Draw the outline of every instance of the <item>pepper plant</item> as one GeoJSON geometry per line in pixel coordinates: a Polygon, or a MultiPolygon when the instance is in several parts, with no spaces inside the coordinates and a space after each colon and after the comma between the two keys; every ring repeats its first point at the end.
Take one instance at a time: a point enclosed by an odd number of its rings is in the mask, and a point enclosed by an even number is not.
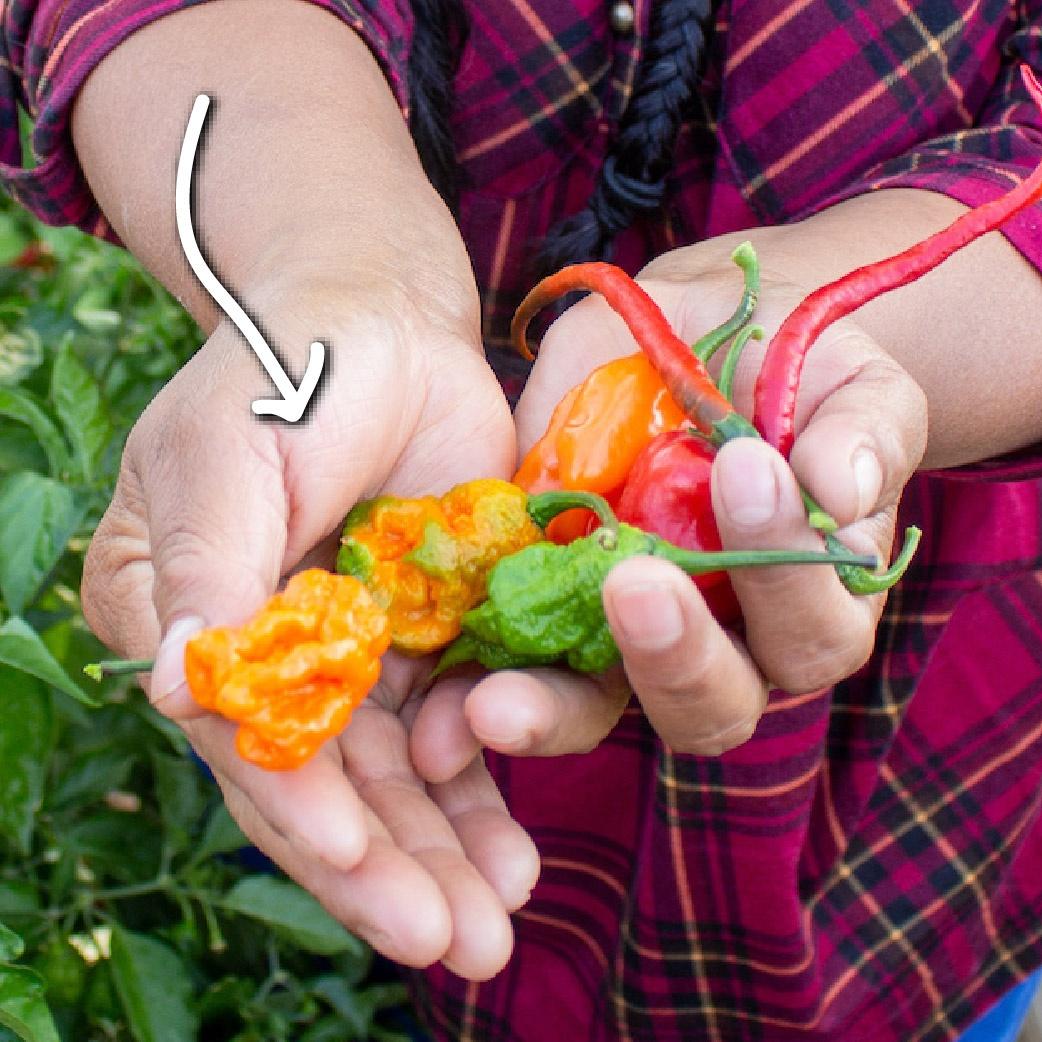
{"type": "Polygon", "coordinates": [[[81,668],[105,653],[84,623],[78,595],[84,551],[111,494],[125,437],[140,411],[199,344],[200,333],[179,306],[123,252],[73,230],[45,228],[0,197],[0,1042],[289,1042],[340,1042],[353,1039],[405,1040],[402,986],[374,981],[371,951],[329,917],[308,894],[241,849],[247,844],[176,728],[155,713],[129,680],[114,678],[83,688],[81,668]]]}

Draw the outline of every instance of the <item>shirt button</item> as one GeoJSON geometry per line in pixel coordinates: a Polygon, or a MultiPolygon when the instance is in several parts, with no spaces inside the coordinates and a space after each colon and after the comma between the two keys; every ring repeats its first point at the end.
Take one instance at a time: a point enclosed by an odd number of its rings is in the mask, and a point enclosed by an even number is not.
{"type": "Polygon", "coordinates": [[[636,18],[634,4],[625,0],[619,0],[611,5],[609,18],[611,26],[615,33],[622,35],[630,34],[634,29],[636,18]]]}

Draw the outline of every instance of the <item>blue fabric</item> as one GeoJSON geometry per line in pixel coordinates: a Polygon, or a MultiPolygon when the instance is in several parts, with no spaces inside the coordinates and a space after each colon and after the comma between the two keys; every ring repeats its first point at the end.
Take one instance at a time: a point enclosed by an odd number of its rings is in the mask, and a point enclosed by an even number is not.
{"type": "Polygon", "coordinates": [[[1037,992],[1042,981],[1041,970],[1014,988],[1009,992],[966,1032],[962,1035],[958,1042],[1015,1042],[1027,1016],[1031,1003],[1037,992]]]}

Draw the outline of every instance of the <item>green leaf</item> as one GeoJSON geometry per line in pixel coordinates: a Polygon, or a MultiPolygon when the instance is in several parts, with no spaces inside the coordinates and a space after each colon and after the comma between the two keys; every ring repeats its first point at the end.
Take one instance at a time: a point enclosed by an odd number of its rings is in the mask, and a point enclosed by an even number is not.
{"type": "Polygon", "coordinates": [[[0,415],[30,427],[47,456],[52,476],[60,477],[68,471],[70,464],[68,448],[58,429],[42,408],[32,397],[22,390],[0,387],[0,415]]]}
{"type": "Polygon", "coordinates": [[[33,600],[43,581],[59,559],[83,515],[83,510],[68,487],[38,473],[27,471],[10,475],[0,482],[0,588],[8,608],[15,614],[21,614],[27,604],[33,600]]]}
{"type": "Polygon", "coordinates": [[[67,674],[50,652],[38,634],[23,619],[12,617],[0,627],[0,664],[8,665],[38,678],[51,685],[85,705],[94,706],[100,704],[86,694],[67,674]]]}
{"type": "Polygon", "coordinates": [[[235,852],[249,845],[249,841],[232,817],[225,805],[221,803],[214,809],[207,823],[201,839],[194,852],[193,861],[198,862],[213,855],[235,852]]]}
{"type": "Polygon", "coordinates": [[[6,332],[0,338],[0,384],[10,386],[18,384],[32,373],[42,364],[44,357],[43,347],[39,335],[29,326],[23,330],[6,332]]]}
{"type": "Polygon", "coordinates": [[[10,962],[20,958],[24,951],[24,943],[19,935],[0,923],[0,962],[10,962]]]}
{"type": "Polygon", "coordinates": [[[137,1042],[195,1042],[198,1024],[191,1006],[192,986],[186,966],[173,949],[158,940],[117,927],[113,932],[110,964],[117,993],[137,1042]]]}
{"type": "Polygon", "coordinates": [[[52,743],[53,719],[49,693],[39,682],[12,669],[0,667],[0,835],[24,854],[28,854],[35,816],[40,806],[52,743]]]}
{"type": "Polygon", "coordinates": [[[105,287],[92,286],[83,293],[72,309],[73,316],[81,325],[92,332],[101,333],[109,333],[120,326],[122,320],[119,313],[105,306],[112,298],[105,287]]]}
{"type": "Polygon", "coordinates": [[[44,983],[38,974],[28,968],[13,966],[0,966],[0,1023],[26,1042],[60,1042],[58,1034],[44,997],[44,983]]]}
{"type": "Polygon", "coordinates": [[[31,240],[24,223],[14,214],[1,214],[0,219],[0,265],[7,265],[19,256],[31,240]]]}
{"type": "Polygon", "coordinates": [[[60,349],[54,363],[51,385],[51,400],[71,445],[80,474],[88,482],[93,479],[95,468],[113,431],[105,414],[99,388],[92,375],[73,352],[71,340],[67,339],[60,349]]]}
{"type": "Polygon", "coordinates": [[[188,759],[177,757],[154,751],[152,757],[155,779],[156,791],[162,817],[169,833],[176,837],[179,847],[186,845],[190,833],[202,814],[206,804],[202,775],[198,767],[188,759]]]}
{"type": "Polygon", "coordinates": [[[18,928],[28,927],[40,917],[41,907],[39,896],[34,885],[24,880],[0,880],[0,919],[18,928]]]}
{"type": "Polygon", "coordinates": [[[293,883],[270,876],[254,876],[241,880],[219,902],[220,907],[266,924],[305,950],[322,955],[333,955],[341,952],[363,950],[363,944],[326,912],[315,898],[293,883]]]}

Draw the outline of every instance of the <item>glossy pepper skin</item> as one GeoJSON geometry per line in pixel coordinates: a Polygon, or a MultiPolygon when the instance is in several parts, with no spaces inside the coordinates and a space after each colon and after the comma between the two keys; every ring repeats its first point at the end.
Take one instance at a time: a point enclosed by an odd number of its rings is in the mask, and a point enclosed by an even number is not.
{"type": "Polygon", "coordinates": [[[206,629],[188,641],[185,652],[186,679],[197,704],[239,724],[235,745],[242,759],[266,769],[279,771],[295,769],[311,758],[328,739],[342,732],[355,708],[374,686],[380,676],[380,658],[390,644],[388,619],[358,580],[315,569],[292,576],[282,593],[274,595],[257,615],[241,627],[206,629]]]}
{"type": "Polygon", "coordinates": [[[503,557],[542,539],[542,533],[526,512],[527,496],[519,487],[498,479],[481,479],[458,485],[443,496],[408,499],[381,497],[357,505],[346,518],[336,570],[361,580],[390,618],[392,646],[408,654],[420,655],[445,647],[459,634],[461,617],[484,598],[489,570],[503,557]]]}
{"type": "MultiPolygon", "coordinates": [[[[621,493],[614,505],[619,520],[664,538],[674,545],[693,550],[718,551],[722,548],[711,500],[711,474],[715,450],[705,439],[696,437],[684,430],[661,433],[647,445],[634,463],[621,493]]],[[[712,572],[693,577],[715,617],[724,624],[735,622],[742,613],[726,572],[712,572]]]]}
{"type": "MultiPolygon", "coordinates": [[[[648,443],[660,433],[677,429],[688,421],[673,400],[657,372],[642,353],[614,359],[592,371],[583,382],[569,392],[556,407],[544,436],[528,452],[513,481],[532,495],[555,488],[596,492],[612,502],[624,483],[631,468],[648,443]]],[[[546,531],[548,538],[564,544],[586,533],[592,515],[586,510],[572,510],[555,518],[546,531]]]]}

